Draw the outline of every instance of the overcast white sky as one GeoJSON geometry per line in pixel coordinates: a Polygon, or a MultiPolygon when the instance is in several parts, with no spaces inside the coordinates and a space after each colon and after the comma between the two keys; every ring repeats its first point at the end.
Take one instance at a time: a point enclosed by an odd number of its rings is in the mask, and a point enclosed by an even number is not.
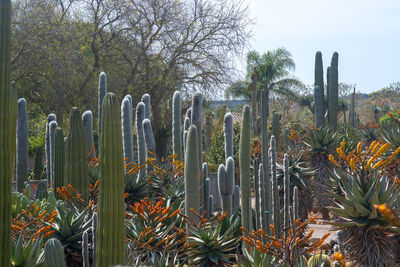
{"type": "Polygon", "coordinates": [[[388,85],[392,82],[400,81],[400,0],[244,0],[244,4],[248,5],[250,16],[256,20],[253,29],[253,39],[250,43],[250,48],[262,53],[280,47],[284,47],[291,52],[296,65],[295,75],[305,83],[310,85],[313,83],[314,63],[315,51],[321,51],[323,55],[324,70],[330,63],[331,57],[334,51],[339,52],[339,81],[356,85],[357,91],[368,93],[379,89],[388,85]]]}

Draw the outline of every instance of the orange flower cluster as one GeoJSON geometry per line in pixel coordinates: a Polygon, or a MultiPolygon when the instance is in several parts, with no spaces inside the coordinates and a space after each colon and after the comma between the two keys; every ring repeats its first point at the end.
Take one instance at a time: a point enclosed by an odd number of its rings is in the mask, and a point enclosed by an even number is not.
{"type": "MultiPolygon", "coordinates": [[[[400,123],[400,120],[397,118],[395,116],[392,112],[389,112],[388,115],[391,119],[398,123],[400,123]]],[[[397,115],[400,116],[400,111],[398,110],[396,110],[397,115]]]]}
{"type": "Polygon", "coordinates": [[[338,261],[340,265],[343,266],[345,265],[344,259],[344,255],[343,254],[339,252],[335,252],[332,256],[331,258],[331,262],[337,261],[337,263],[338,261]]]}
{"type": "Polygon", "coordinates": [[[298,218],[294,224],[286,229],[284,229],[286,236],[277,237],[273,225],[269,225],[273,236],[267,234],[261,229],[256,231],[248,232],[245,228],[241,227],[241,229],[247,236],[242,236],[242,240],[248,244],[250,248],[254,248],[262,253],[274,256],[279,261],[286,262],[289,266],[293,266],[303,255],[314,252],[322,246],[324,241],[331,234],[329,233],[325,234],[322,238],[310,244],[310,240],[314,231],[315,230],[310,230],[305,236],[304,232],[307,226],[314,221],[316,217],[314,217],[302,223],[298,218]]]}
{"type": "Polygon", "coordinates": [[[370,122],[365,125],[360,125],[358,128],[362,130],[369,129],[375,129],[379,128],[379,124],[376,123],[372,121],[370,122]]]}
{"type": "Polygon", "coordinates": [[[378,205],[374,205],[374,206],[383,217],[394,226],[398,228],[400,228],[400,217],[396,214],[394,210],[388,207],[386,203],[378,205]]]}
{"type": "Polygon", "coordinates": [[[344,153],[345,143],[346,142],[342,142],[340,146],[336,150],[338,156],[338,160],[331,154],[329,155],[329,159],[331,163],[340,168],[349,169],[351,173],[358,172],[364,173],[370,170],[381,170],[394,160],[396,156],[400,153],[400,146],[389,156],[384,156],[385,152],[390,148],[390,144],[378,141],[374,141],[368,146],[366,146],[363,150],[363,146],[362,142],[359,142],[356,149],[352,151],[347,155],[344,153]]]}

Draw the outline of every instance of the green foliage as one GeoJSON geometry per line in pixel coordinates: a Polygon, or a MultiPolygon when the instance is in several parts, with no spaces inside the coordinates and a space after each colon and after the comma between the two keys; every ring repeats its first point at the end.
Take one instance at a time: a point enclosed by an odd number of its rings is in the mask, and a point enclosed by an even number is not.
{"type": "Polygon", "coordinates": [[[11,262],[14,267],[33,267],[40,266],[41,262],[40,258],[42,245],[43,241],[42,236],[37,237],[36,239],[32,238],[25,244],[22,234],[20,234],[15,244],[12,240],[12,253],[11,262]]]}
{"type": "Polygon", "coordinates": [[[331,262],[328,256],[323,254],[318,254],[309,258],[307,265],[307,267],[331,267],[331,262]]]}

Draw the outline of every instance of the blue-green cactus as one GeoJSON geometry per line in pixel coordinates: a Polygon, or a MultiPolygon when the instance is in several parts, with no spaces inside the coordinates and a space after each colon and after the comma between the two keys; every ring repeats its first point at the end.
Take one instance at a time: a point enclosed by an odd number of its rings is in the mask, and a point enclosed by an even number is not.
{"type": "Polygon", "coordinates": [[[93,143],[93,115],[91,111],[89,109],[82,114],[82,119],[83,127],[86,138],[88,150],[89,153],[92,149],[93,143]]]}
{"type": "MultiPolygon", "coordinates": [[[[146,148],[144,135],[143,130],[143,121],[145,118],[145,105],[142,101],[137,104],[136,111],[136,126],[137,142],[138,158],[138,162],[141,166],[145,163],[146,159],[146,148]]],[[[139,170],[138,177],[139,180],[143,180],[145,176],[146,172],[146,168],[142,168],[139,170]]]]}
{"type": "Polygon", "coordinates": [[[50,140],[49,125],[51,121],[56,121],[56,115],[54,114],[50,114],[47,116],[46,131],[45,143],[46,161],[46,171],[48,183],[51,183],[51,161],[50,144],[50,140]]]}
{"type": "Polygon", "coordinates": [[[121,107],[121,121],[122,127],[123,149],[123,156],[125,160],[126,158],[126,163],[134,161],[133,160],[133,141],[132,120],[132,110],[131,103],[128,97],[125,97],[122,102],[121,107]]]}
{"type": "Polygon", "coordinates": [[[141,103],[142,101],[145,105],[145,110],[144,119],[150,119],[151,113],[151,106],[150,101],[151,103],[151,98],[149,94],[144,94],[141,99],[141,103]]]}
{"type": "Polygon", "coordinates": [[[22,192],[24,185],[25,181],[27,181],[28,177],[28,150],[29,146],[28,141],[28,129],[27,106],[26,101],[23,97],[18,100],[18,106],[17,129],[16,152],[16,176],[17,188],[18,192],[22,192]]]}
{"type": "Polygon", "coordinates": [[[103,99],[107,92],[107,81],[106,74],[103,72],[101,72],[99,76],[98,95],[98,133],[100,136],[101,132],[101,123],[102,105],[103,99]]]}

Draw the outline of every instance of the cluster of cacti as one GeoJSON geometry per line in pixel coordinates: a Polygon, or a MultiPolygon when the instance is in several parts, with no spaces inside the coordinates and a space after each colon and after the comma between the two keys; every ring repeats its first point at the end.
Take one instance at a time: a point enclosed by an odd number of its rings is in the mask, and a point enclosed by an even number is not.
{"type": "Polygon", "coordinates": [[[232,215],[232,207],[233,195],[235,184],[235,178],[234,174],[235,171],[234,160],[232,157],[228,157],[226,161],[226,167],[222,163],[218,169],[218,187],[222,202],[222,211],[227,213],[229,217],[232,215]]]}
{"type": "Polygon", "coordinates": [[[18,100],[18,105],[17,128],[16,153],[16,174],[17,188],[18,192],[22,192],[23,188],[25,187],[24,183],[28,178],[28,129],[27,106],[26,101],[23,97],[18,100]]]}
{"type": "Polygon", "coordinates": [[[100,171],[98,207],[97,214],[98,217],[96,253],[96,266],[108,266],[125,263],[125,216],[124,193],[123,153],[122,142],[122,136],[120,116],[120,107],[116,96],[111,93],[107,93],[103,100],[102,109],[102,120],[103,126],[100,139],[101,152],[99,162],[100,171]]]}

